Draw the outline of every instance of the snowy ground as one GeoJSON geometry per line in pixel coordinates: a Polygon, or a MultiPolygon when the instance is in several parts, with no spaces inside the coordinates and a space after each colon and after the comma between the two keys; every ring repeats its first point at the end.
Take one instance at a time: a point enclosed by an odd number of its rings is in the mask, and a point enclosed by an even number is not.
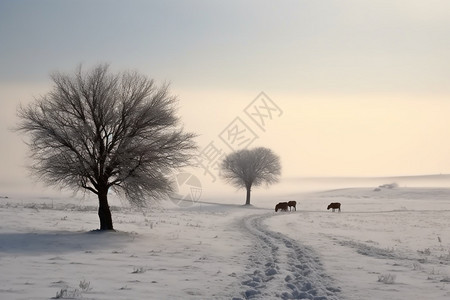
{"type": "Polygon", "coordinates": [[[450,189],[426,188],[405,188],[374,190],[370,188],[352,188],[275,198],[254,199],[255,206],[250,208],[237,205],[199,203],[183,209],[170,203],[151,210],[137,212],[129,209],[113,210],[113,217],[117,232],[99,233],[91,230],[99,227],[95,206],[85,206],[86,202],[71,201],[68,205],[60,199],[11,197],[0,199],[0,299],[48,299],[53,298],[92,299],[352,299],[450,299],[450,189]],[[273,208],[279,200],[298,200],[297,212],[274,213],[273,208]],[[331,202],[342,202],[342,213],[327,211],[326,206],[331,202]]]}

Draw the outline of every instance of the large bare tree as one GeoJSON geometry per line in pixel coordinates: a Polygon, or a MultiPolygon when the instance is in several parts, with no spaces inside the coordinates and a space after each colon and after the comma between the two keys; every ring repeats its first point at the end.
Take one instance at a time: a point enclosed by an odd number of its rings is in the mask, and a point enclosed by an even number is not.
{"type": "Polygon", "coordinates": [[[49,184],[77,190],[86,190],[97,194],[99,203],[100,230],[114,230],[108,200],[108,191],[112,189],[119,193],[123,193],[132,204],[143,205],[146,199],[163,196],[171,191],[170,175],[174,170],[188,165],[196,147],[193,140],[194,134],[184,132],[179,125],[179,119],[176,115],[177,99],[169,94],[168,85],[156,86],[154,81],[136,72],[126,72],[112,73],[107,65],[99,65],[85,72],[81,66],[72,74],[54,73],[51,77],[55,86],[50,92],[38,98],[27,106],[20,106],[17,113],[21,120],[16,129],[29,135],[29,146],[33,160],[32,171],[40,179],[49,184]]]}
{"type": "Polygon", "coordinates": [[[279,157],[267,148],[260,147],[252,149],[245,149],[234,152],[225,157],[221,164],[221,177],[234,186],[238,188],[246,188],[246,205],[250,205],[250,196],[252,186],[259,186],[263,184],[269,185],[278,182],[281,171],[281,166],[279,157]]]}

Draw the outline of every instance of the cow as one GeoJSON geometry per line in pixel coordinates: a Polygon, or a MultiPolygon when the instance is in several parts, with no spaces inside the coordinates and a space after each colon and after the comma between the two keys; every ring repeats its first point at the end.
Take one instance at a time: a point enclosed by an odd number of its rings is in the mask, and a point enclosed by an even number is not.
{"type": "Polygon", "coordinates": [[[289,200],[288,205],[290,212],[292,208],[290,207],[293,207],[296,212],[296,203],[297,205],[296,201],[290,201],[289,200]]]}
{"type": "Polygon", "coordinates": [[[341,209],[341,203],[335,202],[331,203],[330,203],[327,208],[328,211],[331,207],[332,211],[333,212],[334,212],[336,208],[337,209],[338,209],[340,213],[341,209]]]}
{"type": "Polygon", "coordinates": [[[275,207],[275,212],[277,212],[279,210],[283,211],[287,211],[288,209],[288,203],[286,202],[282,202],[278,203],[275,207]]]}

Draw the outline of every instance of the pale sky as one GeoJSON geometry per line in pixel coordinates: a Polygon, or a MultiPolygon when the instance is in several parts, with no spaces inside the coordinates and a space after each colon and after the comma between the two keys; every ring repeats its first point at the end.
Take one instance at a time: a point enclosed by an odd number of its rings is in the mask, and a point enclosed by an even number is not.
{"type": "Polygon", "coordinates": [[[170,82],[172,91],[180,100],[180,115],[186,129],[199,134],[199,147],[204,150],[212,142],[218,150],[229,151],[220,136],[237,117],[259,137],[249,146],[263,146],[271,148],[281,157],[284,177],[305,176],[376,176],[450,173],[450,2],[446,0],[354,1],[68,1],[30,1],[0,0],[0,138],[2,142],[0,149],[0,185],[11,185],[26,179],[26,148],[20,136],[8,130],[16,123],[15,110],[18,103],[27,103],[48,91],[51,85],[49,74],[54,71],[72,72],[80,62],[89,67],[102,62],[110,63],[112,70],[134,69],[160,82],[170,82]],[[258,95],[263,91],[281,110],[267,121],[263,132],[243,111],[258,95]]]}

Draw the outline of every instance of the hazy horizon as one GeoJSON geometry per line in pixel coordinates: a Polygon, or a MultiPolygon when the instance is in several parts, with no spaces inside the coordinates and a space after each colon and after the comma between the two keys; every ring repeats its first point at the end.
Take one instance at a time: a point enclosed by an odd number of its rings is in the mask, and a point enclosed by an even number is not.
{"type": "MultiPolygon", "coordinates": [[[[1,186],[38,189],[29,178],[26,168],[29,163],[24,137],[10,130],[17,122],[16,107],[48,92],[53,87],[48,74],[55,71],[73,72],[80,63],[87,69],[99,63],[110,63],[112,71],[132,69],[153,78],[159,83],[171,82],[171,93],[179,98],[179,115],[186,130],[199,134],[198,144],[201,151],[212,145],[223,154],[232,151],[226,140],[227,128],[234,124],[247,125],[254,141],[247,147],[262,146],[270,148],[281,157],[283,179],[298,177],[382,177],[450,173],[450,86],[447,79],[450,66],[450,3],[446,1],[310,1],[228,1],[131,1],[47,1],[4,1],[0,2],[0,138],[1,186]],[[251,111],[262,91],[270,107],[260,107],[263,114],[255,117],[251,111]]],[[[229,190],[216,173],[195,172],[205,186],[229,190]]]]}

